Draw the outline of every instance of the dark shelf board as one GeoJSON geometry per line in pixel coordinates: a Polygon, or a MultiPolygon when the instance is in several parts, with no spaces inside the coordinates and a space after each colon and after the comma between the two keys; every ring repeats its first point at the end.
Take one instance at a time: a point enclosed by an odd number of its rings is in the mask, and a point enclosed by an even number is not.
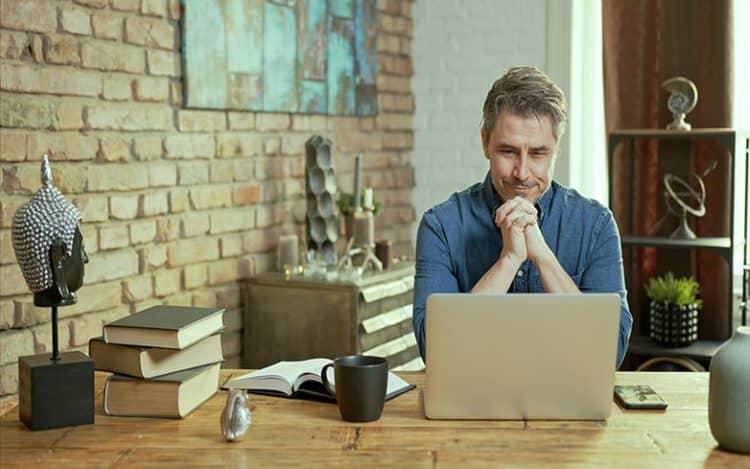
{"type": "Polygon", "coordinates": [[[724,342],[719,340],[714,341],[710,340],[698,340],[689,346],[672,348],[661,346],[651,341],[648,337],[633,335],[630,340],[629,353],[634,354],[654,356],[685,357],[700,359],[710,359],[724,342]]]}
{"type": "Polygon", "coordinates": [[[623,236],[621,240],[623,245],[636,246],[646,246],[674,248],[701,248],[721,250],[731,250],[731,239],[728,237],[705,237],[693,239],[676,239],[664,237],[628,236],[623,236]]]}

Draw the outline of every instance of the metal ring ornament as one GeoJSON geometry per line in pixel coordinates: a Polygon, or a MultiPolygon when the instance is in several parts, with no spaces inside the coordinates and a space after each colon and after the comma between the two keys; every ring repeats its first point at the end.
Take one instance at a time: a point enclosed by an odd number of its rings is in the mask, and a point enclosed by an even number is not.
{"type": "MultiPolygon", "coordinates": [[[[700,177],[695,173],[691,173],[690,176],[696,179],[700,188],[698,192],[682,178],[671,174],[664,175],[664,185],[671,198],[687,212],[697,217],[702,217],[706,214],[705,199],[706,193],[704,183],[700,177]],[[680,196],[685,192],[677,193],[672,186],[673,181],[681,186],[697,201],[699,206],[696,208],[689,206],[680,196]]],[[[681,216],[682,214],[674,211],[671,205],[667,203],[669,210],[676,215],[681,216]]]]}

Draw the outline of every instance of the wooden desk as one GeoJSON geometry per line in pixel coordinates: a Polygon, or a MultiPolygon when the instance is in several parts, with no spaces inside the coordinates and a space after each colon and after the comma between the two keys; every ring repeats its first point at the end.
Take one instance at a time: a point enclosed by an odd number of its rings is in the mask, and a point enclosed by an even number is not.
{"type": "MultiPolygon", "coordinates": [[[[613,403],[613,414],[607,422],[499,421],[432,421],[424,419],[420,392],[415,390],[386,403],[384,414],[379,421],[366,424],[352,424],[341,421],[335,405],[254,395],[250,396],[253,424],[242,442],[227,443],[221,438],[219,418],[226,396],[223,390],[184,420],[175,420],[107,417],[101,409],[101,396],[104,374],[97,373],[97,397],[96,424],[37,432],[30,432],[18,422],[17,409],[10,410],[1,418],[0,455],[2,467],[68,466],[72,467],[225,465],[262,467],[271,466],[443,467],[460,465],[557,464],[600,466],[613,463],[625,466],[692,467],[715,466],[750,467],[750,457],[719,450],[710,433],[707,417],[708,373],[618,373],[617,382],[623,384],[649,384],[670,403],[667,412],[625,411],[613,403]]],[[[409,381],[421,385],[425,379],[423,373],[400,373],[409,381]]],[[[222,374],[222,380],[240,372],[228,370],[222,374]]]]}

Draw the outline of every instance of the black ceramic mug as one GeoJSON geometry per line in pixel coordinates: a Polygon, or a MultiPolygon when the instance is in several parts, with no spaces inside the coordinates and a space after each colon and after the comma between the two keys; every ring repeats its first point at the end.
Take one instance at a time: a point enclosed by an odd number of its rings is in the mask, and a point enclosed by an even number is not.
{"type": "Polygon", "coordinates": [[[365,422],[374,421],[380,418],[384,405],[386,393],[388,376],[388,362],[384,358],[360,355],[352,355],[337,358],[331,363],[324,366],[321,371],[321,377],[324,385],[331,393],[335,389],[335,394],[339,409],[343,420],[355,422],[365,422]],[[331,385],[327,378],[328,367],[334,367],[335,386],[331,385]]]}

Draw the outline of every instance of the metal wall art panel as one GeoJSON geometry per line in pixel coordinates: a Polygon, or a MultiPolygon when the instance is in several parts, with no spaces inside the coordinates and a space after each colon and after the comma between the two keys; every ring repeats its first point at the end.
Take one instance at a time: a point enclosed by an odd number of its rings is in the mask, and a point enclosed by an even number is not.
{"type": "Polygon", "coordinates": [[[184,104],[190,108],[348,115],[373,115],[377,113],[376,85],[378,65],[376,0],[182,0],[183,9],[182,42],[184,104]]]}

